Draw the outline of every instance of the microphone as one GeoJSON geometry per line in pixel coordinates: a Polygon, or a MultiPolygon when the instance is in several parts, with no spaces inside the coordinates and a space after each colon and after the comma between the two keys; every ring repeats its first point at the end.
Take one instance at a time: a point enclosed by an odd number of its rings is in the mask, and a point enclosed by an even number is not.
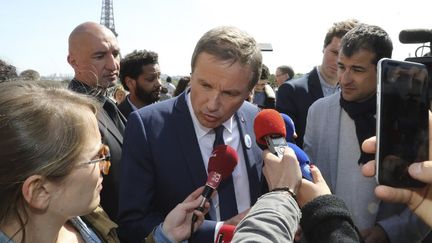
{"type": "Polygon", "coordinates": [[[300,167],[302,174],[302,176],[306,179],[310,181],[314,181],[313,180],[310,170],[310,160],[306,153],[299,147],[296,144],[288,142],[287,144],[294,152],[299,162],[300,167]]]}
{"type": "Polygon", "coordinates": [[[215,243],[230,243],[233,237],[235,229],[235,226],[231,225],[225,225],[225,224],[221,226],[217,233],[215,243]]]}
{"type": "Polygon", "coordinates": [[[286,130],[287,131],[286,138],[288,146],[292,149],[293,149],[299,162],[303,177],[311,181],[313,180],[311,175],[309,166],[310,164],[310,160],[306,153],[299,147],[294,143],[289,142],[292,138],[294,134],[295,130],[295,126],[293,121],[287,114],[281,113],[280,113],[284,121],[286,130]]]}
{"type": "MultiPolygon", "coordinates": [[[[300,166],[301,171],[304,178],[312,181],[312,177],[309,166],[310,160],[305,152],[295,144],[290,143],[285,140],[287,136],[287,131],[294,131],[294,127],[291,127],[290,123],[294,126],[293,122],[288,122],[286,129],[285,123],[282,115],[275,110],[271,109],[265,109],[260,111],[254,121],[254,131],[257,139],[257,143],[268,148],[271,152],[280,158],[282,158],[284,151],[286,146],[289,146],[295,153],[300,166]]],[[[286,115],[291,121],[292,121],[290,117],[286,115]]]]}
{"type": "MultiPolygon", "coordinates": [[[[231,147],[227,145],[217,145],[213,150],[210,156],[208,166],[208,176],[203,193],[202,194],[203,198],[200,204],[200,206],[196,209],[202,212],[204,211],[204,206],[205,202],[209,200],[214,190],[218,187],[222,180],[223,180],[230,176],[238,162],[238,156],[235,150],[231,147]]],[[[194,213],[192,220],[194,223],[197,220],[197,216],[194,213]]]]}
{"type": "Polygon", "coordinates": [[[286,142],[293,141],[293,139],[295,131],[295,126],[293,121],[288,115],[284,113],[280,113],[280,114],[282,117],[285,125],[286,131],[286,142]]]}
{"type": "Polygon", "coordinates": [[[432,42],[432,30],[426,29],[409,29],[407,30],[402,30],[399,35],[399,39],[401,43],[409,44],[412,43],[419,43],[432,42]]]}
{"type": "Polygon", "coordinates": [[[285,124],[280,114],[276,110],[270,109],[264,109],[258,113],[254,121],[254,130],[258,144],[265,146],[274,154],[279,157],[282,158],[284,150],[287,145],[285,138],[286,136],[286,131],[285,124]]]}

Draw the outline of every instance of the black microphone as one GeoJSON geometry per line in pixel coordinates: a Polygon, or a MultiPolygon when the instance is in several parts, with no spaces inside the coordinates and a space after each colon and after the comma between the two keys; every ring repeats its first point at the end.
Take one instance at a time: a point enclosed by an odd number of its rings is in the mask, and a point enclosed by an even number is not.
{"type": "MultiPolygon", "coordinates": [[[[232,173],[238,161],[238,156],[235,150],[231,147],[227,145],[219,145],[214,148],[209,159],[208,168],[208,176],[206,184],[204,190],[202,194],[203,198],[200,204],[200,206],[196,209],[202,212],[204,211],[204,203],[210,199],[213,192],[219,185],[221,181],[229,177],[232,173]]],[[[192,220],[192,222],[196,222],[197,217],[194,213],[192,220]]]]}
{"type": "Polygon", "coordinates": [[[418,43],[432,42],[432,30],[426,29],[410,29],[406,30],[402,30],[399,35],[399,38],[400,42],[405,44],[418,43]]]}

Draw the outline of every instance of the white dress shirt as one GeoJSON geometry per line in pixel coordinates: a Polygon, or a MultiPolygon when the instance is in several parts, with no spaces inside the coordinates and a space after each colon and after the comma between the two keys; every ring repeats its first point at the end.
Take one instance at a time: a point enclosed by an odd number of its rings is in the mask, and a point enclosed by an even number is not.
{"type": "MultiPolygon", "coordinates": [[[[239,131],[237,122],[235,122],[234,115],[222,124],[225,128],[223,134],[225,144],[230,146],[237,151],[239,160],[232,174],[238,212],[238,214],[249,208],[251,205],[248,175],[243,150],[242,145],[240,140],[241,138],[239,131]]],[[[199,122],[193,110],[190,97],[190,93],[187,94],[187,103],[193,123],[198,142],[207,173],[209,158],[212,152],[215,138],[215,134],[213,129],[202,126],[199,122]]],[[[220,222],[219,199],[217,194],[212,199],[212,207],[209,213],[212,219],[220,222]]]]}

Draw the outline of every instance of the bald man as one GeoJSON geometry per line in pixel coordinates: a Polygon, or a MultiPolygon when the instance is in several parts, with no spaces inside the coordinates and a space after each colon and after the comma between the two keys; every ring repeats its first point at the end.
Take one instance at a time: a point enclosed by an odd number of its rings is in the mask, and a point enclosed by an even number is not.
{"type": "Polygon", "coordinates": [[[102,136],[102,142],[109,146],[111,155],[111,166],[110,174],[104,177],[103,184],[103,189],[101,193],[101,205],[108,214],[112,220],[116,221],[118,208],[118,192],[119,180],[118,176],[123,140],[123,134],[126,120],[116,106],[107,96],[107,88],[113,86],[118,79],[120,66],[120,51],[117,40],[112,31],[102,25],[91,22],[86,22],[77,26],[71,33],[69,37],[69,52],[67,60],[74,70],[75,74],[69,85],[69,89],[85,94],[95,96],[101,103],[102,111],[97,114],[99,128],[102,136]]]}

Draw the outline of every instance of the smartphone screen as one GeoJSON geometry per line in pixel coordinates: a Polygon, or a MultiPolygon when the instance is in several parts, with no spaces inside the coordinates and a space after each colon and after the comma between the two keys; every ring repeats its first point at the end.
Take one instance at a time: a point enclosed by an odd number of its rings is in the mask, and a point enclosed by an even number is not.
{"type": "Polygon", "coordinates": [[[429,106],[428,91],[428,75],[426,67],[422,64],[412,62],[398,61],[390,59],[381,59],[378,64],[377,110],[377,133],[376,174],[378,183],[395,187],[421,187],[425,184],[412,178],[408,172],[408,166],[414,162],[421,162],[429,159],[428,151],[429,146],[428,113],[429,106]]]}

